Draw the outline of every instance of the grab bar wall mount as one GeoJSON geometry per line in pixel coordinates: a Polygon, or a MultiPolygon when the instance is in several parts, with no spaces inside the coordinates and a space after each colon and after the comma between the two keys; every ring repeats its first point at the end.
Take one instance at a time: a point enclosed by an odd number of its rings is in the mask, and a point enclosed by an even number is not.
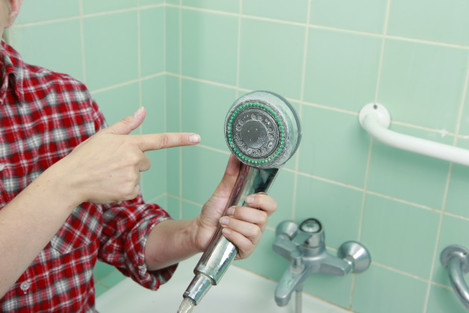
{"type": "Polygon", "coordinates": [[[366,130],[370,136],[379,141],[390,146],[404,150],[409,151],[452,162],[464,165],[469,167],[469,151],[465,149],[454,146],[415,137],[399,133],[388,129],[390,125],[391,121],[390,113],[382,104],[372,103],[364,106],[359,113],[359,121],[362,128],[366,130]]]}

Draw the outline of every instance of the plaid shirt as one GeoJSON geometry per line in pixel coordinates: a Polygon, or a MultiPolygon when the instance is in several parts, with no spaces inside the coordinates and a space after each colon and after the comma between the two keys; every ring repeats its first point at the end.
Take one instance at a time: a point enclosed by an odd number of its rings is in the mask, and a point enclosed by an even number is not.
{"type": "MultiPolygon", "coordinates": [[[[156,204],[145,204],[140,194],[136,199],[117,205],[99,205],[87,202],[75,208],[64,224],[18,280],[0,300],[0,312],[96,312],[94,307],[95,297],[93,278],[93,267],[98,259],[114,266],[125,275],[130,277],[143,286],[155,290],[172,276],[175,267],[153,272],[147,271],[144,261],[144,249],[147,236],[154,225],[161,221],[169,218],[168,214],[156,204]]],[[[107,125],[103,116],[84,85],[68,76],[24,63],[18,53],[3,41],[0,49],[0,123],[0,210],[46,169],[72,151],[75,146],[107,125]]]]}

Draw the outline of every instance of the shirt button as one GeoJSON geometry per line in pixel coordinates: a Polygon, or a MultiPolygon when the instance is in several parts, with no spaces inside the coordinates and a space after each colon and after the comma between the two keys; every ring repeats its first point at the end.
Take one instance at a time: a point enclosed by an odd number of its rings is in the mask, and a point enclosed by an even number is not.
{"type": "Polygon", "coordinates": [[[27,291],[30,287],[30,282],[26,281],[22,283],[21,283],[20,287],[22,291],[27,291]]]}

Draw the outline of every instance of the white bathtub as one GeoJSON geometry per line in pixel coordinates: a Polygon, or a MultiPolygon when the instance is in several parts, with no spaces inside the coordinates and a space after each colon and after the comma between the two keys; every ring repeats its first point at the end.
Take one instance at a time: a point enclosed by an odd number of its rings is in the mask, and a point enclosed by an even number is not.
{"type": "MultiPolygon", "coordinates": [[[[199,305],[194,308],[193,313],[294,313],[295,294],[293,294],[289,305],[285,307],[278,307],[274,300],[274,291],[277,283],[238,267],[232,265],[225,274],[219,285],[211,288],[199,305]]],[[[193,270],[200,256],[181,262],[175,274],[170,281],[162,286],[156,292],[145,289],[128,278],[122,281],[112,288],[96,298],[96,305],[99,313],[176,313],[181,302],[183,293],[194,276],[193,270]]],[[[303,313],[351,313],[341,308],[307,295],[303,295],[303,313]]]]}

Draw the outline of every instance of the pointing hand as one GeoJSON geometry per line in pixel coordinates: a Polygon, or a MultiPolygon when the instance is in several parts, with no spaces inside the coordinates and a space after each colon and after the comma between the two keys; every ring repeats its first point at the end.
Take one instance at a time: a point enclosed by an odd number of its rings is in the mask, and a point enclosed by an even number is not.
{"type": "Polygon", "coordinates": [[[140,172],[150,169],[150,160],[144,152],[149,151],[181,146],[193,145],[200,142],[199,135],[191,133],[172,133],[129,135],[132,131],[142,124],[146,114],[145,110],[141,108],[134,114],[123,119],[107,128],[100,131],[76,147],[71,153],[56,164],[62,168],[61,173],[75,191],[74,195],[78,203],[85,202],[106,203],[134,199],[139,193],[140,172]]]}

